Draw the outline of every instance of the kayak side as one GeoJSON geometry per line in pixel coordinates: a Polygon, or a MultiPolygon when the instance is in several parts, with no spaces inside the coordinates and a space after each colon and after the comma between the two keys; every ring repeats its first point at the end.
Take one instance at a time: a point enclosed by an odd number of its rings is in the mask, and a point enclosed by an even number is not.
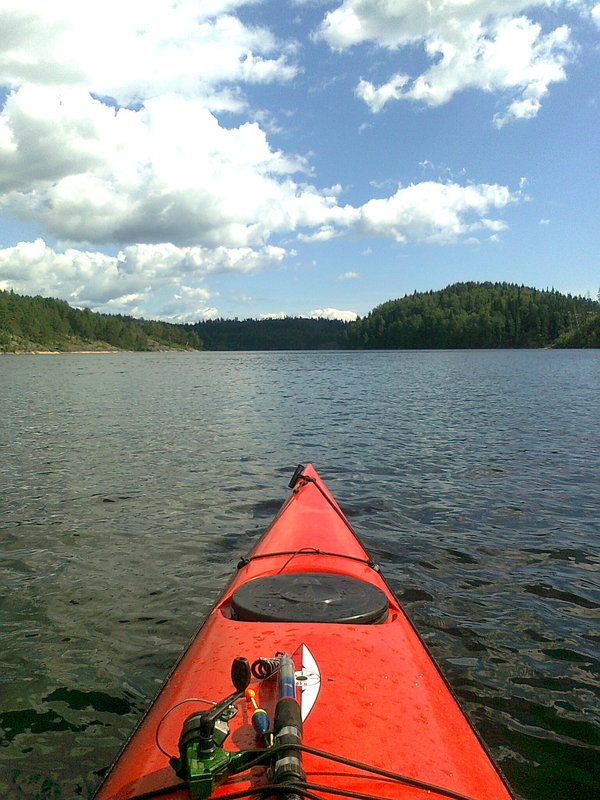
{"type": "MultiPolygon", "coordinates": [[[[406,615],[315,470],[309,465],[277,517],[240,567],[121,754],[96,795],[96,800],[126,800],[145,793],[152,793],[178,783],[166,753],[177,756],[178,740],[186,716],[231,693],[229,672],[232,660],[239,655],[251,661],[274,658],[279,651],[293,655],[299,680],[304,744],[406,776],[447,791],[434,791],[359,771],[354,765],[331,762],[308,752],[302,758],[308,781],[325,787],[405,800],[420,800],[462,796],[479,800],[509,800],[512,796],[406,615]],[[385,615],[378,606],[373,622],[315,621],[301,617],[322,606],[345,619],[345,581],[359,581],[359,606],[371,590],[375,598],[385,597],[385,615]],[[273,619],[237,619],[253,609],[256,590],[266,583],[283,585],[286,607],[292,606],[291,618],[279,619],[282,611],[276,606],[273,619]],[[313,598],[297,597],[295,588],[302,585],[313,598]],[[250,594],[250,602],[237,602],[244,593],[250,594]],[[306,601],[308,610],[296,610],[306,601]]],[[[262,746],[251,724],[251,708],[241,700],[226,745],[233,752],[262,746]]],[[[248,774],[230,778],[213,792],[215,796],[258,787],[268,781],[263,767],[256,767],[248,774]]],[[[272,719],[277,697],[276,683],[272,679],[253,682],[256,698],[272,719]]],[[[189,797],[186,789],[160,795],[175,798],[189,797]]],[[[267,594],[268,615],[271,611],[271,595],[267,594]]]]}

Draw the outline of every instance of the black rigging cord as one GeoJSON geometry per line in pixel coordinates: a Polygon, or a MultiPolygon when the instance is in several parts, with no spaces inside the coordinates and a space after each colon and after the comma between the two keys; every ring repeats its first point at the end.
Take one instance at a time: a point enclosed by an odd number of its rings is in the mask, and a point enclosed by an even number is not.
{"type": "MultiPolygon", "coordinates": [[[[474,800],[465,795],[446,788],[442,787],[397,773],[369,765],[315,748],[301,744],[296,747],[297,749],[323,758],[332,761],[364,771],[417,788],[421,788],[430,791],[434,791],[456,800],[474,800]]],[[[332,791],[322,786],[321,791],[332,791]]],[[[334,793],[341,793],[337,791],[334,793]]]]}
{"type": "MultiPolygon", "coordinates": [[[[235,800],[254,797],[294,793],[313,800],[324,800],[314,791],[357,800],[389,800],[385,797],[306,782],[290,782],[279,784],[267,784],[257,787],[219,795],[219,800],[235,800]]],[[[302,744],[297,744],[294,749],[304,752],[385,778],[409,786],[431,792],[453,800],[475,800],[473,798],[458,792],[394,772],[369,765],[302,744]]],[[[188,788],[185,783],[181,783],[133,796],[130,800],[147,800],[188,788]]],[[[256,766],[262,765],[267,758],[281,751],[290,749],[287,744],[265,750],[257,750],[257,757],[246,765],[244,772],[256,766]]]]}
{"type": "Polygon", "coordinates": [[[361,563],[378,571],[377,565],[370,559],[363,558],[346,554],[331,551],[327,551],[314,547],[305,547],[295,550],[291,550],[277,551],[245,556],[241,557],[237,565],[238,569],[242,568],[254,560],[279,556],[288,555],[291,557],[279,571],[285,568],[289,562],[294,557],[301,554],[310,554],[332,556],[347,559],[361,563]]]}

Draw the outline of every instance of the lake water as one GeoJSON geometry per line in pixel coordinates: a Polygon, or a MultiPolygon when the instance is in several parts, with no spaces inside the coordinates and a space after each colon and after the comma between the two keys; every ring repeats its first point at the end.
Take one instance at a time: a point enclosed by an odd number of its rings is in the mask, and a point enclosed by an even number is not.
{"type": "Polygon", "coordinates": [[[286,484],[296,463],[313,462],[388,578],[519,798],[529,800],[600,797],[598,672],[600,601],[598,590],[600,497],[600,351],[400,351],[388,352],[197,353],[7,356],[0,358],[0,526],[2,593],[0,604],[0,797],[6,798],[87,798],[233,571],[239,555],[245,553],[287,496],[286,484]]]}

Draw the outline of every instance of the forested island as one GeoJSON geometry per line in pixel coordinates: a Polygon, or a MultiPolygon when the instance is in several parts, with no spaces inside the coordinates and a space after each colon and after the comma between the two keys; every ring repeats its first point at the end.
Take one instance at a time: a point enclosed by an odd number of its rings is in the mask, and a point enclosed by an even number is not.
{"type": "Polygon", "coordinates": [[[507,283],[467,282],[453,284],[440,291],[416,292],[399,299],[386,302],[372,310],[366,317],[348,325],[342,337],[343,346],[365,349],[526,348],[549,347],[600,347],[600,303],[590,299],[565,295],[553,290],[539,290],[507,283]]]}
{"type": "Polygon", "coordinates": [[[334,320],[291,317],[280,319],[213,320],[187,324],[174,324],[119,315],[108,315],[71,307],[65,301],[48,298],[23,296],[0,290],[0,352],[37,352],[201,350],[304,350],[347,348],[374,349],[419,349],[561,347],[600,347],[600,303],[590,299],[505,283],[468,282],[453,284],[440,291],[419,292],[386,302],[372,310],[367,316],[352,323],[334,320]]]}

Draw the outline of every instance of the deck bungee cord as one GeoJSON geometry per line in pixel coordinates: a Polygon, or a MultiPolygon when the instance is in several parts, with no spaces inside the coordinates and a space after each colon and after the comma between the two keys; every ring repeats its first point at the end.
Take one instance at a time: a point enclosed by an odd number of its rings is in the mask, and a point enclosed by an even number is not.
{"type": "Polygon", "coordinates": [[[240,569],[249,564],[254,560],[270,558],[287,555],[291,557],[279,568],[280,572],[284,570],[295,557],[299,555],[319,555],[337,558],[349,559],[349,560],[364,564],[378,572],[381,571],[379,567],[372,559],[337,553],[312,547],[306,547],[295,550],[278,551],[246,556],[242,556],[238,563],[237,568],[240,569]]]}
{"type": "MultiPolygon", "coordinates": [[[[327,794],[353,798],[357,800],[390,800],[384,796],[325,786],[305,781],[301,783],[291,783],[287,785],[275,784],[267,784],[235,792],[219,793],[216,800],[240,800],[244,798],[285,794],[291,791],[314,800],[324,800],[320,796],[312,793],[318,791],[327,794]]],[[[475,800],[472,797],[452,790],[375,767],[308,746],[300,745],[299,750],[376,775],[409,786],[438,794],[456,800],[475,800]]],[[[132,796],[127,800],[147,800],[187,789],[187,783],[180,783],[132,796]]],[[[247,769],[264,764],[264,752],[260,751],[262,756],[247,769]]],[[[271,751],[271,755],[277,751],[271,751]]]]}

